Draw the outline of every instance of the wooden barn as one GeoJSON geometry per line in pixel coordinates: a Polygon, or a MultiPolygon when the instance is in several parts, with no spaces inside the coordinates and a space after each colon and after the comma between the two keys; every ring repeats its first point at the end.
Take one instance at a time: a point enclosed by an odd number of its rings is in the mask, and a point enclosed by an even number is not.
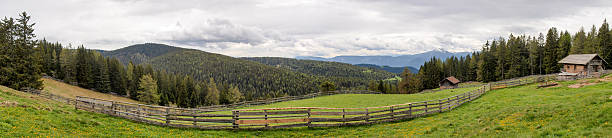
{"type": "Polygon", "coordinates": [[[453,76],[450,77],[446,78],[440,81],[439,83],[440,89],[446,89],[457,88],[459,83],[462,81],[460,81],[456,78],[453,76]]]}
{"type": "Polygon", "coordinates": [[[565,80],[571,80],[579,78],[583,78],[598,77],[604,74],[605,70],[604,65],[608,63],[597,54],[572,54],[562,59],[557,63],[563,64],[563,68],[560,70],[563,72],[558,75],[558,79],[565,80]]]}

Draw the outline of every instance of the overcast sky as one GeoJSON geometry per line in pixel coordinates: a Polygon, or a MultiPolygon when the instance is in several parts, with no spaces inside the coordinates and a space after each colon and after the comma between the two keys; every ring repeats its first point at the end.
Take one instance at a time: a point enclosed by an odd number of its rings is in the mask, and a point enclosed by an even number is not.
{"type": "Polygon", "coordinates": [[[594,24],[599,27],[603,20],[612,14],[611,1],[571,0],[544,1],[534,0],[507,0],[503,1],[481,0],[391,0],[387,1],[371,0],[206,0],[1,0],[0,5],[0,15],[5,16],[17,17],[19,12],[26,11],[32,16],[38,37],[67,44],[80,45],[95,49],[112,50],[140,43],[152,42],[197,49],[238,57],[251,56],[277,56],[284,57],[307,56],[319,56],[328,57],[342,55],[395,55],[419,53],[440,48],[455,52],[479,50],[485,41],[510,34],[521,34],[536,35],[540,32],[545,32],[547,28],[554,27],[574,32],[584,25],[587,29],[594,24]]]}

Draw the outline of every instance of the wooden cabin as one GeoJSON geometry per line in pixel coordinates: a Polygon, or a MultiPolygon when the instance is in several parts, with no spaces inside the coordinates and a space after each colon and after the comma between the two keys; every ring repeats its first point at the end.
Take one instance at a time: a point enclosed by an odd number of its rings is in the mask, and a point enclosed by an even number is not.
{"type": "Polygon", "coordinates": [[[606,61],[597,54],[572,54],[562,59],[557,63],[563,64],[563,68],[561,70],[562,73],[558,74],[558,79],[565,80],[573,80],[579,78],[583,78],[598,77],[604,74],[606,61]]]}
{"type": "Polygon", "coordinates": [[[440,89],[448,89],[457,88],[459,83],[462,81],[460,81],[453,76],[446,78],[440,81],[439,83],[440,89]]]}

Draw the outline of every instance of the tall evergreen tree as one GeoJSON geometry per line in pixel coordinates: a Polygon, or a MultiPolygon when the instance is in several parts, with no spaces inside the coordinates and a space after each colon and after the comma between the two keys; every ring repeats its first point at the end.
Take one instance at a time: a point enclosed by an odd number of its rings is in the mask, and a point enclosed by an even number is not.
{"type": "Polygon", "coordinates": [[[559,72],[559,69],[557,63],[557,54],[558,54],[557,50],[559,50],[559,34],[557,33],[557,29],[553,27],[549,29],[547,34],[546,37],[546,42],[544,46],[544,56],[543,60],[545,73],[547,74],[559,72]]]}
{"type": "Polygon", "coordinates": [[[576,33],[575,34],[572,41],[572,46],[570,52],[570,54],[586,54],[586,52],[585,48],[587,47],[586,44],[587,39],[586,32],[585,32],[583,27],[581,27],[579,31],[576,33]]]}
{"type": "Polygon", "coordinates": [[[35,37],[33,26],[36,24],[30,22],[30,16],[23,11],[16,20],[12,18],[6,18],[1,21],[0,28],[0,46],[3,50],[0,54],[0,61],[2,65],[0,68],[0,85],[4,85],[14,89],[20,89],[25,87],[34,88],[42,88],[42,82],[40,81],[41,75],[41,65],[39,59],[35,57],[35,46],[37,41],[32,39],[35,37]]]}
{"type": "Polygon", "coordinates": [[[139,101],[144,102],[148,104],[158,104],[159,102],[159,97],[160,97],[158,93],[157,81],[152,78],[151,75],[148,74],[141,77],[140,76],[139,84],[138,97],[139,101]]]}
{"type": "Polygon", "coordinates": [[[207,100],[209,105],[215,105],[219,104],[219,97],[220,93],[215,82],[213,78],[210,78],[210,79],[207,86],[208,89],[206,97],[207,100]]]}
{"type": "MultiPolygon", "coordinates": [[[[599,27],[599,32],[597,33],[597,37],[599,41],[599,46],[598,51],[601,51],[600,54],[604,60],[608,61],[612,61],[612,34],[609,29],[609,26],[606,20],[604,20],[604,21],[600,28],[599,27]]],[[[612,68],[612,65],[607,63],[606,68],[612,68]]]]}

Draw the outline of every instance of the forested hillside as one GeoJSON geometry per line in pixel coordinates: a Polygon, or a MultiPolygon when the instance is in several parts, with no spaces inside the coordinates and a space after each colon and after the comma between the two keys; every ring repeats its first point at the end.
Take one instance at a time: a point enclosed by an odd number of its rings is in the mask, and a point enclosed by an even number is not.
{"type": "Polygon", "coordinates": [[[333,62],[322,61],[308,60],[302,60],[290,58],[272,57],[246,57],[240,59],[245,59],[280,68],[284,68],[289,69],[293,71],[319,76],[332,77],[355,78],[359,78],[367,80],[377,80],[390,78],[395,76],[395,74],[376,68],[372,68],[357,66],[345,63],[333,62]]]}
{"type": "Polygon", "coordinates": [[[183,50],[185,49],[183,48],[174,47],[163,44],[149,43],[143,44],[138,44],[111,51],[99,51],[106,57],[113,57],[117,58],[121,62],[126,65],[131,61],[135,64],[138,64],[146,62],[152,58],[176,51],[183,50]]]}
{"type": "Polygon", "coordinates": [[[191,75],[195,80],[206,80],[213,78],[219,82],[225,84],[230,84],[237,85],[247,96],[258,97],[272,97],[281,96],[286,94],[291,95],[299,95],[318,91],[319,82],[318,78],[307,74],[290,71],[289,69],[277,68],[259,63],[240,59],[218,54],[210,53],[197,50],[182,50],[154,58],[147,63],[153,65],[155,68],[165,70],[169,72],[191,75]]]}

